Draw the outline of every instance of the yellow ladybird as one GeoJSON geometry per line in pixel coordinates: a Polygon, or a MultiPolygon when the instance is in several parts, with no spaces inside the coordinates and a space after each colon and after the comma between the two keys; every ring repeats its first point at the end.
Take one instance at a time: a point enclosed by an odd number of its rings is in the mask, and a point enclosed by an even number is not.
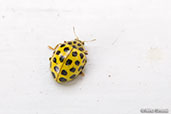
{"type": "MultiPolygon", "coordinates": [[[[54,50],[53,55],[49,60],[50,60],[50,68],[52,75],[54,78],[58,83],[62,83],[70,81],[74,79],[80,74],[84,75],[82,71],[83,70],[85,65],[87,61],[86,55],[88,54],[84,47],[84,41],[79,40],[78,37],[75,40],[71,41],[64,41],[64,43],[59,44],[54,48],[53,48],[49,46],[50,49],[54,50]]],[[[75,31],[74,32],[75,34],[75,31]]]]}

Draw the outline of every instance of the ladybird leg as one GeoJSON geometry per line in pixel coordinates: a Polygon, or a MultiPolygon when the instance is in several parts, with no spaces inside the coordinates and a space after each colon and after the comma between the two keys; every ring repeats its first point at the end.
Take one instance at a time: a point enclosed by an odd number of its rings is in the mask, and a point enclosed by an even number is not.
{"type": "Polygon", "coordinates": [[[51,48],[53,47],[49,46],[48,45],[49,49],[53,50],[57,50],[55,49],[60,45],[58,44],[54,47],[56,48],[51,48]]]}
{"type": "Polygon", "coordinates": [[[81,76],[85,76],[85,75],[81,70],[80,74],[81,76]]]}
{"type": "Polygon", "coordinates": [[[49,59],[50,62],[51,58],[51,56],[49,59]]]}

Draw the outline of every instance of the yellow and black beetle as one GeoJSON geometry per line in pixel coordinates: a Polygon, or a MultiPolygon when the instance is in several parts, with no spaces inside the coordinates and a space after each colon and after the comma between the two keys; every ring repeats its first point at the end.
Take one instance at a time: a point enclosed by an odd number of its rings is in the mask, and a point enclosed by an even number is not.
{"type": "Polygon", "coordinates": [[[75,33],[75,30],[73,26],[73,30],[76,37],[76,39],[72,41],[64,41],[64,43],[57,44],[54,49],[50,45],[49,48],[53,50],[54,50],[52,57],[49,58],[50,62],[50,68],[52,75],[57,82],[60,83],[68,82],[76,78],[79,74],[84,75],[83,70],[85,65],[87,61],[86,55],[88,54],[84,47],[84,41],[79,40],[79,39],[75,33]]]}

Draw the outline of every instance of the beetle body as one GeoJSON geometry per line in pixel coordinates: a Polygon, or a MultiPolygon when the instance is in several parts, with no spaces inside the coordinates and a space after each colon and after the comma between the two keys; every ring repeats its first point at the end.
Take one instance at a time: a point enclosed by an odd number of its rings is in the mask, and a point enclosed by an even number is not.
{"type": "Polygon", "coordinates": [[[52,75],[57,82],[60,83],[68,82],[76,78],[79,74],[83,74],[82,70],[83,70],[85,65],[87,61],[86,55],[87,53],[87,51],[85,51],[84,44],[85,43],[79,40],[80,39],[76,39],[73,41],[68,41],[57,45],[54,49],[50,47],[50,48],[54,50],[52,57],[50,59],[50,68],[52,75]]]}

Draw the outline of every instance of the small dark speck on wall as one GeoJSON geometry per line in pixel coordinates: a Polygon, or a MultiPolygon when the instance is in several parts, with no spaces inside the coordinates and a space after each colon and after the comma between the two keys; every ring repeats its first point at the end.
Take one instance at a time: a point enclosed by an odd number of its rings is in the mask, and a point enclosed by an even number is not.
{"type": "Polygon", "coordinates": [[[2,16],[3,20],[5,17],[6,16],[2,16]]]}
{"type": "Polygon", "coordinates": [[[111,77],[111,75],[108,75],[108,77],[111,77]]]}

